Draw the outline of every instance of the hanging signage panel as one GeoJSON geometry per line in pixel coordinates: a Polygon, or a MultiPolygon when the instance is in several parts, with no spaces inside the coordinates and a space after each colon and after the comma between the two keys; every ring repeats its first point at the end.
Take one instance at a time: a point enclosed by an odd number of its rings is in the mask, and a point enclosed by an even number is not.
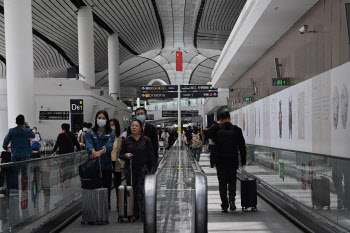
{"type": "Polygon", "coordinates": [[[69,120],[69,111],[40,111],[39,114],[39,120],[69,120]]]}
{"type": "Polygon", "coordinates": [[[151,91],[151,92],[160,91],[178,91],[178,86],[176,85],[165,85],[153,86],[148,85],[144,86],[140,86],[141,93],[147,93],[151,91]]]}
{"type": "Polygon", "coordinates": [[[79,113],[83,113],[83,99],[71,99],[70,102],[70,110],[72,114],[79,113]]]}

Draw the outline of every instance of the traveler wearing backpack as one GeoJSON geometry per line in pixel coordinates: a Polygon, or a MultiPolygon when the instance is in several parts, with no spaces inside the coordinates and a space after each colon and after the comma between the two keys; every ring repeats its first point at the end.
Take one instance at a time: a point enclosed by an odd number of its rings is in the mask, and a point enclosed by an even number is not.
{"type": "Polygon", "coordinates": [[[188,127],[185,134],[187,143],[187,145],[191,150],[192,135],[193,131],[191,127],[192,126],[188,126],[188,127]]]}
{"type": "Polygon", "coordinates": [[[203,145],[203,142],[202,137],[199,132],[197,126],[194,126],[193,129],[192,138],[191,142],[192,152],[195,157],[195,158],[198,162],[200,158],[200,151],[203,145]]]}
{"type": "Polygon", "coordinates": [[[215,138],[216,158],[216,164],[217,172],[219,183],[219,190],[220,194],[222,211],[226,213],[229,207],[231,211],[236,210],[235,202],[236,190],[236,178],[237,170],[239,166],[238,153],[238,148],[241,156],[241,164],[243,167],[246,163],[246,154],[245,141],[242,132],[241,128],[231,124],[231,120],[229,112],[226,111],[221,113],[220,112],[221,128],[217,133],[215,138]],[[228,187],[228,191],[229,199],[227,193],[227,185],[228,187]]]}

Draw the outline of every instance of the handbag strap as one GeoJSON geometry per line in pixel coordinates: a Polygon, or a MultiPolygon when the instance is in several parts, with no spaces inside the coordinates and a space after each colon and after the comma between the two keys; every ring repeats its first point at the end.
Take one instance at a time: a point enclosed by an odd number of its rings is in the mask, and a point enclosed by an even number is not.
{"type": "Polygon", "coordinates": [[[72,141],[69,136],[65,133],[64,133],[68,138],[74,148],[74,145],[72,141]]]}

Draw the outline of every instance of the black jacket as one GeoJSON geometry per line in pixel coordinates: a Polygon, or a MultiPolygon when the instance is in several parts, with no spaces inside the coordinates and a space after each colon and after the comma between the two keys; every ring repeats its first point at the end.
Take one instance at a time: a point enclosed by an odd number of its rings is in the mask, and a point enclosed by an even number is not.
{"type": "Polygon", "coordinates": [[[57,154],[63,154],[70,153],[74,152],[74,146],[76,146],[78,150],[81,150],[80,144],[78,143],[77,139],[74,134],[68,131],[69,132],[61,133],[58,135],[56,143],[53,149],[53,152],[56,152],[57,148],[59,148],[57,154]]]}
{"type": "Polygon", "coordinates": [[[241,128],[231,124],[230,122],[226,122],[221,125],[220,129],[217,133],[215,140],[216,150],[216,162],[225,164],[229,166],[233,166],[238,169],[238,151],[239,149],[241,160],[241,164],[244,165],[246,164],[246,152],[245,141],[242,132],[241,128]]]}
{"type": "Polygon", "coordinates": [[[206,133],[206,136],[211,139],[214,141],[212,142],[215,142],[217,133],[221,130],[221,125],[219,123],[215,122],[208,130],[206,133]]]}
{"type": "Polygon", "coordinates": [[[130,160],[125,157],[126,152],[127,153],[131,153],[135,156],[132,157],[132,168],[133,170],[138,169],[142,169],[146,164],[150,170],[155,164],[154,156],[153,158],[154,153],[151,140],[150,141],[149,137],[147,142],[142,134],[138,141],[135,140],[132,136],[128,136],[128,137],[122,140],[122,144],[120,154],[120,159],[126,161],[125,165],[125,169],[130,170],[130,160]]]}
{"type": "MultiPolygon", "coordinates": [[[[153,148],[154,160],[156,162],[157,162],[159,157],[158,152],[159,147],[158,140],[157,131],[155,127],[153,125],[149,124],[146,121],[144,130],[143,135],[148,137],[151,140],[153,148]]],[[[130,127],[128,127],[128,131],[127,135],[129,136],[131,135],[131,131],[130,127]]]]}

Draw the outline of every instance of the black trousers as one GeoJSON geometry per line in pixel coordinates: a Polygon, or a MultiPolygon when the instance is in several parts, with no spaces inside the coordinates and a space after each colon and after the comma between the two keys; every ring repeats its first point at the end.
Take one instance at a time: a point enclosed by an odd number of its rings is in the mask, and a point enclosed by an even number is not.
{"type": "Polygon", "coordinates": [[[219,182],[219,189],[221,201],[222,202],[221,207],[225,209],[229,207],[229,202],[235,202],[236,190],[236,177],[237,171],[235,167],[233,166],[229,166],[226,164],[222,162],[217,162],[216,164],[217,174],[219,182]]]}
{"type": "Polygon", "coordinates": [[[111,191],[112,179],[112,170],[102,170],[103,187],[103,188],[107,188],[108,190],[108,203],[110,204],[111,191]]]}
{"type": "Polygon", "coordinates": [[[215,166],[216,154],[216,150],[215,145],[209,145],[210,149],[210,166],[213,167],[215,166]]]}
{"type": "MultiPolygon", "coordinates": [[[[134,190],[134,215],[137,219],[139,217],[144,218],[144,202],[145,198],[144,193],[145,183],[144,185],[145,180],[145,176],[149,173],[149,169],[147,165],[143,165],[145,166],[139,168],[132,171],[132,186],[134,190]]],[[[131,185],[131,173],[130,169],[125,168],[125,173],[126,181],[127,185],[131,185]]]]}

